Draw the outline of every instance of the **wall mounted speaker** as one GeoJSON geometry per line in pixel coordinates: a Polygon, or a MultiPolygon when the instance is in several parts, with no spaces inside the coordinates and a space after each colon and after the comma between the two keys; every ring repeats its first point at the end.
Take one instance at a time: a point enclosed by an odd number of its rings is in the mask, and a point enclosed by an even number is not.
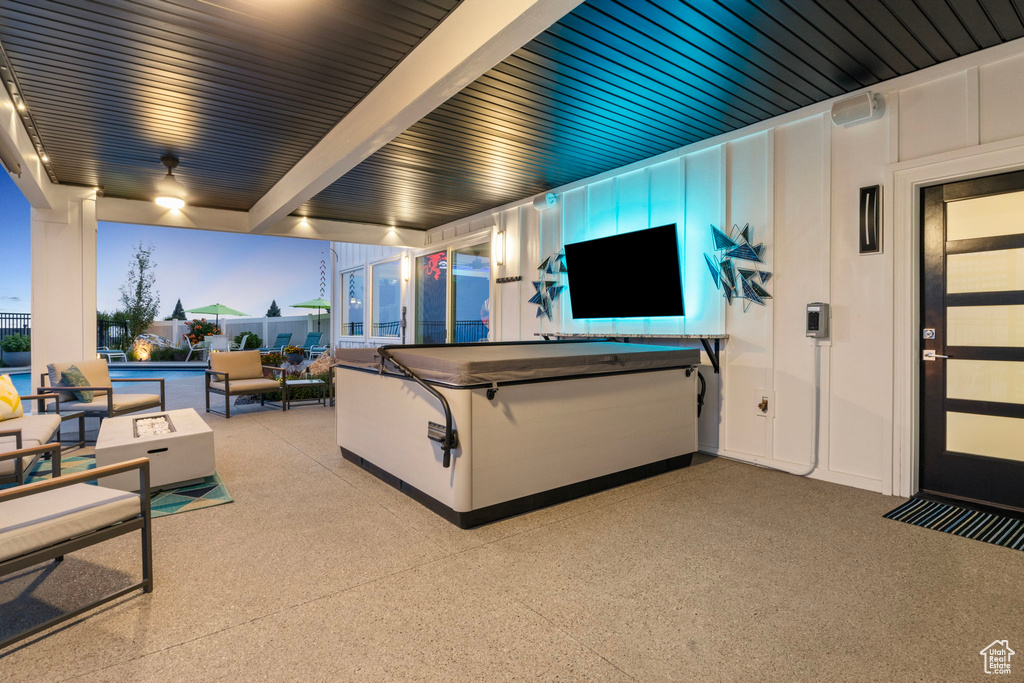
{"type": "Polygon", "coordinates": [[[548,193],[535,196],[533,202],[534,207],[539,210],[544,210],[552,207],[556,205],[558,200],[558,196],[555,193],[549,192],[548,193]]]}
{"type": "Polygon", "coordinates": [[[879,96],[871,92],[871,90],[861,94],[840,100],[834,103],[831,110],[831,117],[834,124],[838,126],[849,125],[872,119],[881,111],[882,100],[879,96]]]}

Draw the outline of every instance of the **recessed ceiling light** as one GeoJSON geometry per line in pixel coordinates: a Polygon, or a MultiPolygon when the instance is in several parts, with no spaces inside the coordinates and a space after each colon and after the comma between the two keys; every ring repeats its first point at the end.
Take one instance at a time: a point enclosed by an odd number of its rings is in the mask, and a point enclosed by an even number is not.
{"type": "Polygon", "coordinates": [[[24,111],[29,108],[27,107],[26,107],[24,102],[18,102],[18,111],[24,111]]]}
{"type": "Polygon", "coordinates": [[[44,162],[49,162],[49,158],[46,154],[42,154],[40,157],[40,159],[44,162]]]}

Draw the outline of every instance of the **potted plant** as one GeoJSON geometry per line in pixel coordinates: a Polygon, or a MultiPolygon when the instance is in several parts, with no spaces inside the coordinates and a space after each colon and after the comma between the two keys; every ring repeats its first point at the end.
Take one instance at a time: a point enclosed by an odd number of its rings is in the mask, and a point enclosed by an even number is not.
{"type": "Polygon", "coordinates": [[[304,359],[305,353],[303,348],[291,345],[284,347],[283,351],[290,365],[300,365],[304,359]]]}
{"type": "Polygon", "coordinates": [[[0,350],[2,350],[4,363],[8,366],[13,367],[28,366],[31,362],[31,341],[29,336],[16,333],[7,336],[0,340],[0,350]]]}

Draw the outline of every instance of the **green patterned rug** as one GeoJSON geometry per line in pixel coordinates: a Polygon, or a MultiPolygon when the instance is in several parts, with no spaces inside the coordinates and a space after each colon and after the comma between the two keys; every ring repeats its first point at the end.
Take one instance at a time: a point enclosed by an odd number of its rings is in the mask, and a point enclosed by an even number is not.
{"type": "MultiPolygon", "coordinates": [[[[151,514],[155,518],[229,503],[233,500],[219,474],[215,474],[200,482],[173,489],[160,490],[151,497],[151,514]]],[[[69,455],[62,457],[62,474],[70,474],[87,470],[95,467],[94,455],[69,455]]],[[[51,462],[47,459],[40,459],[27,481],[32,482],[51,478],[51,462]]]]}

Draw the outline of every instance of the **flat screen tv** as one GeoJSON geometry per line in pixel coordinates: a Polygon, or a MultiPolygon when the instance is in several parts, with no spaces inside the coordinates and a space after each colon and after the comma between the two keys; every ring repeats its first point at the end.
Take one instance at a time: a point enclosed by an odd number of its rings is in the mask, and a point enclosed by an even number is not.
{"type": "Polygon", "coordinates": [[[565,259],[573,318],[659,317],[684,315],[684,309],[676,226],[672,224],[608,237],[565,245],[565,259]]]}

